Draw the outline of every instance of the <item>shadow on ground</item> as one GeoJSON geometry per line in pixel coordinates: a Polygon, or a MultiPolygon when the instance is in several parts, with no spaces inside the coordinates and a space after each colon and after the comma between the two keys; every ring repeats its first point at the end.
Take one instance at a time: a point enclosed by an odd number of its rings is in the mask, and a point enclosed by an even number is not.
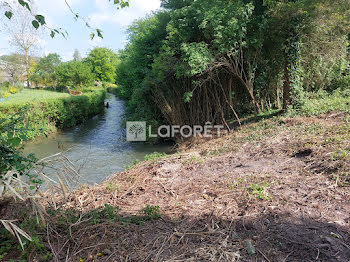
{"type": "Polygon", "coordinates": [[[123,261],[291,261],[335,261],[348,262],[350,258],[350,234],[349,229],[338,225],[324,222],[320,219],[302,218],[302,214],[287,214],[269,212],[248,217],[238,217],[233,220],[226,220],[215,217],[209,214],[203,217],[181,217],[176,220],[165,217],[139,225],[133,224],[124,224],[120,222],[105,221],[95,225],[90,222],[84,222],[71,226],[71,233],[65,236],[56,228],[52,228],[49,241],[58,261],[123,261]],[[249,240],[253,247],[249,246],[249,240]]]}

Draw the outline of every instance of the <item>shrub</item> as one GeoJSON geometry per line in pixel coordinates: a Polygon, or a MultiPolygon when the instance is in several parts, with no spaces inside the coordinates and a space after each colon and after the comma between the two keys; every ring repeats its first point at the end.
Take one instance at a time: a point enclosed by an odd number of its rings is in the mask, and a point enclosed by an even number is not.
{"type": "Polygon", "coordinates": [[[58,83],[58,85],[63,86],[74,86],[78,88],[78,89],[83,87],[84,85],[88,85],[92,84],[94,80],[94,76],[92,72],[91,66],[85,63],[76,61],[72,61],[64,63],[63,63],[57,66],[56,71],[58,83]]]}
{"type": "Polygon", "coordinates": [[[11,94],[13,94],[18,93],[18,89],[13,86],[10,86],[8,90],[11,94]]]}
{"type": "Polygon", "coordinates": [[[120,96],[120,90],[118,86],[114,84],[109,84],[107,85],[106,86],[107,92],[111,93],[117,96],[120,96]]]}
{"type": "Polygon", "coordinates": [[[0,105],[0,118],[6,118],[6,116],[13,115],[20,111],[25,107],[27,108],[22,125],[27,126],[30,130],[29,135],[29,139],[39,136],[45,135],[54,131],[58,128],[62,129],[72,127],[85,121],[89,118],[101,112],[104,108],[105,91],[102,89],[86,89],[81,96],[74,96],[58,98],[49,98],[36,101],[23,102],[6,105],[0,105]]]}
{"type": "Polygon", "coordinates": [[[341,90],[343,89],[338,89],[330,93],[326,92],[325,90],[321,90],[317,92],[309,92],[305,93],[306,96],[305,103],[298,109],[289,108],[287,116],[304,115],[310,116],[323,114],[328,113],[334,111],[340,111],[348,113],[350,112],[350,89],[341,90]]]}

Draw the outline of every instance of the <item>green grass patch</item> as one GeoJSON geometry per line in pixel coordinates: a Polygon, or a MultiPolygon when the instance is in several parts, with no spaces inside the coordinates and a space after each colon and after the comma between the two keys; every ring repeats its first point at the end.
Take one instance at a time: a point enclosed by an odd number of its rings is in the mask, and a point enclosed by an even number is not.
{"type": "Polygon", "coordinates": [[[148,154],[144,156],[144,160],[147,161],[154,161],[161,158],[166,157],[167,155],[166,153],[162,153],[154,152],[155,153],[148,154]]]}
{"type": "Polygon", "coordinates": [[[98,114],[104,110],[104,101],[106,94],[105,90],[102,88],[84,88],[82,96],[71,96],[68,94],[51,91],[35,90],[25,90],[19,94],[15,94],[8,100],[4,102],[0,102],[0,119],[8,119],[17,114],[21,115],[23,119],[22,125],[15,128],[20,129],[25,129],[30,130],[28,133],[28,139],[32,139],[38,136],[47,135],[57,130],[57,128],[62,129],[72,127],[85,121],[93,116],[98,114]]]}
{"type": "Polygon", "coordinates": [[[335,111],[339,111],[347,113],[350,113],[350,88],[343,90],[335,90],[330,94],[325,91],[320,91],[316,93],[307,93],[306,96],[307,97],[306,101],[299,110],[291,110],[290,115],[304,115],[311,116],[318,115],[335,111]]]}
{"type": "Polygon", "coordinates": [[[14,94],[10,96],[4,101],[0,101],[0,106],[2,107],[12,105],[16,105],[25,103],[30,102],[39,102],[51,99],[69,98],[71,96],[67,93],[63,93],[51,91],[41,90],[34,90],[26,89],[22,91],[22,92],[14,94]]]}

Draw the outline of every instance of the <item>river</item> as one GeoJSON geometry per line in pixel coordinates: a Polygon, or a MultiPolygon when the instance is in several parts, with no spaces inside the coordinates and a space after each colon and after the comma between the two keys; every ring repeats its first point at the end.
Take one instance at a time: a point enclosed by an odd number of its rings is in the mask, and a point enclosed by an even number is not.
{"type": "Polygon", "coordinates": [[[145,155],[155,152],[163,152],[168,153],[172,150],[172,145],[166,144],[152,145],[139,142],[127,142],[125,136],[125,130],[122,125],[125,108],[124,101],[109,93],[105,102],[109,102],[109,108],[99,115],[72,129],[58,132],[46,138],[41,138],[31,142],[27,143],[24,149],[24,154],[33,153],[40,159],[64,151],[66,156],[75,164],[80,174],[85,182],[91,184],[100,182],[110,175],[124,170],[128,165],[133,164],[136,159],[143,160],[145,155]]]}

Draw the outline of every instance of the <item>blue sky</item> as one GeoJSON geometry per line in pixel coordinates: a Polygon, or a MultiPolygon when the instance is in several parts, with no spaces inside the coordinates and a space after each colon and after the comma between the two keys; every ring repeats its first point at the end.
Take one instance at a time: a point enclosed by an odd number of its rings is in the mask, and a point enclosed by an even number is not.
{"type": "MultiPolygon", "coordinates": [[[[46,54],[54,52],[60,54],[64,61],[71,60],[75,49],[78,49],[83,57],[93,48],[97,46],[102,46],[110,48],[116,51],[123,48],[127,41],[126,29],[134,20],[143,17],[152,12],[160,8],[160,0],[130,0],[130,8],[118,9],[108,0],[68,0],[72,8],[81,15],[88,19],[93,27],[100,28],[103,32],[104,39],[96,37],[92,42],[89,36],[90,30],[86,28],[82,22],[76,22],[73,16],[66,5],[64,0],[36,0],[38,10],[37,12],[44,15],[49,26],[52,27],[62,27],[68,31],[69,35],[67,40],[60,36],[56,36],[53,40],[49,35],[49,32],[44,32],[40,42],[41,44],[40,48],[36,51],[36,55],[42,56],[46,54]]],[[[16,51],[11,48],[6,34],[0,31],[0,55],[16,51]]]]}

